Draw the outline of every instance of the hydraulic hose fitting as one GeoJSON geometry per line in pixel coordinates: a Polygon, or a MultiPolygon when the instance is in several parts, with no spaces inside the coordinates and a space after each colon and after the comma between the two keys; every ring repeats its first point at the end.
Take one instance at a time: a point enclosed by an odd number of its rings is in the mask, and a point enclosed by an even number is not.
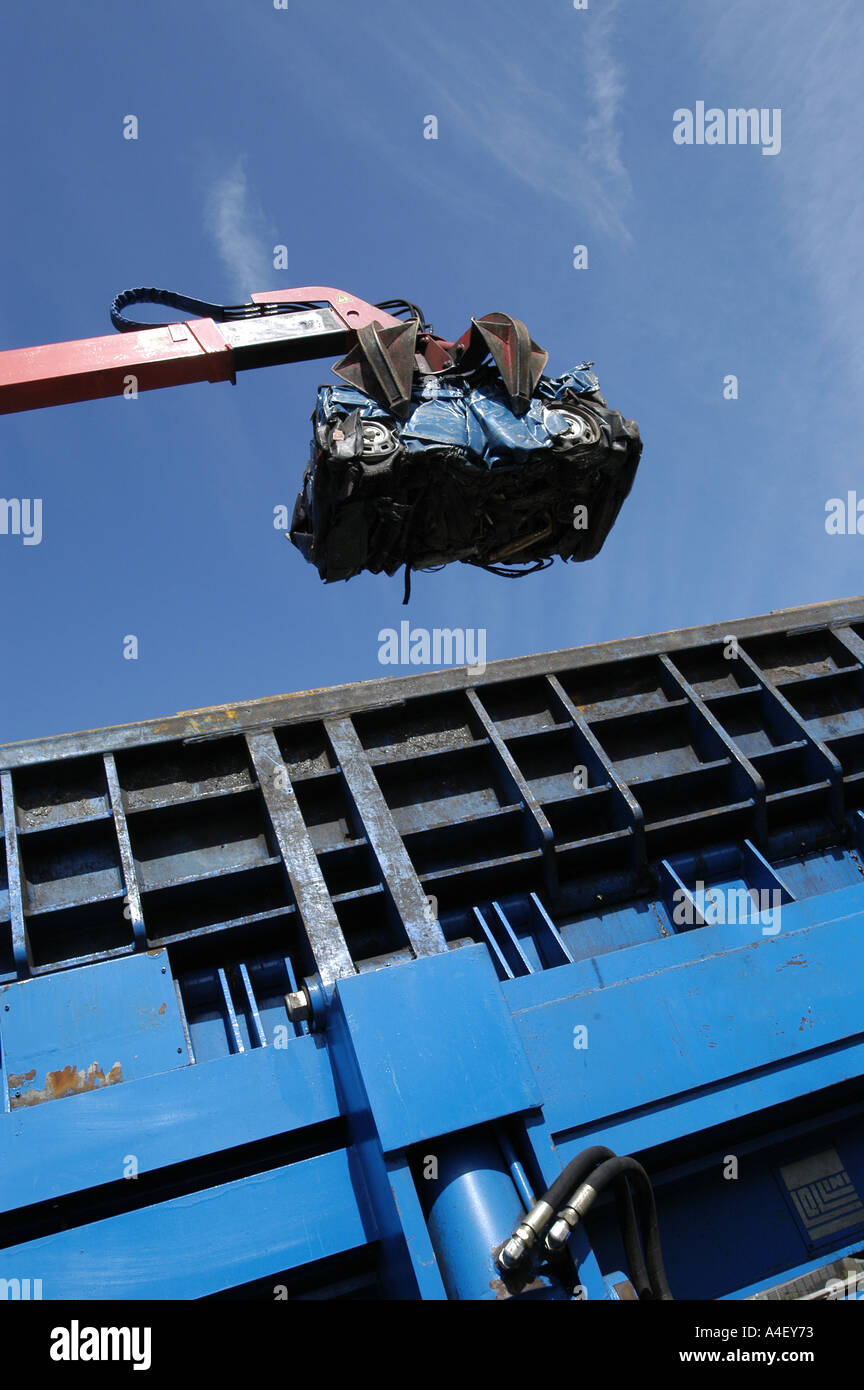
{"type": "Polygon", "coordinates": [[[563,1213],[553,1223],[546,1237],[545,1248],[551,1254],[556,1254],[564,1247],[577,1223],[577,1218],[571,1222],[568,1218],[570,1209],[567,1209],[567,1214],[563,1213]]]}
{"type": "Polygon", "coordinates": [[[557,1253],[563,1248],[579,1221],[586,1213],[598,1195],[596,1190],[587,1180],[576,1191],[573,1196],[559,1211],[545,1239],[545,1248],[550,1253],[557,1253]]]}
{"type": "Polygon", "coordinates": [[[525,1260],[540,1238],[554,1213],[554,1209],[546,1202],[541,1200],[534,1207],[504,1245],[497,1258],[498,1267],[505,1273],[513,1271],[525,1260]]]}
{"type": "Polygon", "coordinates": [[[511,1271],[517,1267],[526,1256],[531,1246],[536,1240],[536,1235],[523,1223],[510,1238],[499,1253],[498,1260],[499,1267],[504,1271],[511,1271]]]}

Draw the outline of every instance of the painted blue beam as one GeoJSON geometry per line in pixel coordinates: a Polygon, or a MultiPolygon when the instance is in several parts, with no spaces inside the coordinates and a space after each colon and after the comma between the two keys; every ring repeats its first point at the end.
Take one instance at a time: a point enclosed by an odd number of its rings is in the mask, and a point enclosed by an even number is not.
{"type": "MultiPolygon", "coordinates": [[[[576,1122],[601,1121],[722,1083],[741,1082],[758,1069],[782,1066],[827,1048],[843,1049],[864,1039],[858,977],[846,967],[860,947],[864,913],[859,913],[744,945],[719,946],[719,953],[681,965],[541,1003],[533,1002],[515,1012],[515,1020],[543,1090],[545,1115],[552,1132],[566,1131],[576,1122]],[[584,1046],[575,1045],[577,1026],[588,1028],[584,1046]]],[[[517,1003],[520,979],[505,986],[512,1006],[517,1003]]],[[[793,1077],[787,1076],[788,1094],[799,1093],[793,1077]]],[[[749,1110],[742,1088],[739,1103],[749,1110]]],[[[804,904],[792,904],[785,910],[791,913],[804,904]]]]}
{"type": "Polygon", "coordinates": [[[58,1102],[99,1086],[119,1086],[140,1077],[167,1072],[189,1063],[167,952],[150,952],[0,986],[0,1024],[11,1110],[58,1102]]]}
{"type": "Polygon", "coordinates": [[[0,1254],[0,1270],[5,1278],[40,1278],[45,1299],[124,1299],[183,1300],[199,1298],[366,1245],[377,1235],[370,1217],[360,1209],[347,1153],[340,1150],[3,1250],[0,1254]]]}
{"type": "Polygon", "coordinates": [[[424,1140],[532,1108],[540,1097],[485,946],[471,945],[458,950],[340,981],[336,992],[345,1021],[345,1031],[367,1089],[371,1110],[384,1153],[402,1150],[424,1140]]]}
{"type": "Polygon", "coordinates": [[[0,1179],[3,1211],[14,1209],[114,1181],[123,1176],[125,1155],[136,1155],[140,1174],[334,1119],[340,1114],[327,1052],[308,1036],[289,1039],[285,1049],[270,1046],[22,1110],[0,1117],[0,1179]]]}

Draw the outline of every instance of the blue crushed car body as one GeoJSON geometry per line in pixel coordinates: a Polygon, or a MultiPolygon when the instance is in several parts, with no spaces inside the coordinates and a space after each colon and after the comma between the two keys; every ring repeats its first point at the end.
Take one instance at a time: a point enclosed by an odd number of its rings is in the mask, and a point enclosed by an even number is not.
{"type": "Polygon", "coordinates": [[[490,369],[463,380],[453,374],[416,384],[410,408],[398,419],[364,392],[344,384],[320,387],[315,411],[312,451],[292,521],[291,539],[326,581],[346,579],[364,570],[389,573],[432,568],[457,560],[514,576],[547,567],[555,558],[584,560],[598,552],[631,486],[642,448],[637,425],[607,407],[587,362],[555,378],[541,376],[525,414],[515,415],[500,377],[490,369]]]}

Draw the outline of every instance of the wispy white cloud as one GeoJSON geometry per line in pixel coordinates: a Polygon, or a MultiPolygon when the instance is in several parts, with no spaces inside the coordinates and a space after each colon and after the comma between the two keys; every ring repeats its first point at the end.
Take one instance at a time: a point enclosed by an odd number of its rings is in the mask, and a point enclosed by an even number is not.
{"type": "Polygon", "coordinates": [[[570,13],[562,43],[561,28],[538,24],[536,11],[526,5],[497,4],[479,55],[471,45],[461,45],[422,11],[414,10],[409,50],[394,32],[380,35],[402,72],[413,73],[417,52],[423,53],[423,89],[428,111],[439,116],[443,138],[457,139],[468,157],[473,149],[502,168],[534,194],[554,198],[578,210],[606,234],[630,240],[625,218],[632,190],[622,153],[622,107],[626,92],[626,72],[616,53],[616,26],[620,0],[609,0],[605,7],[570,13]]]}
{"type": "Polygon", "coordinates": [[[273,276],[272,243],[263,214],[251,196],[242,159],[238,159],[230,169],[216,178],[207,199],[207,228],[241,299],[257,289],[266,289],[273,276]]]}
{"type": "Polygon", "coordinates": [[[705,22],[701,37],[710,73],[741,98],[741,104],[782,108],[783,146],[779,158],[764,163],[774,167],[785,216],[784,240],[801,268],[803,291],[814,297],[821,310],[826,340],[842,349],[845,361],[859,381],[864,377],[864,341],[860,330],[864,309],[864,190],[860,138],[860,75],[864,68],[864,9],[859,0],[837,0],[830,6],[814,5],[808,0],[762,0],[757,8],[746,0],[731,0],[721,15],[705,22]]]}
{"type": "Polygon", "coordinates": [[[631,183],[622,155],[621,109],[626,89],[624,67],[616,56],[616,22],[619,0],[612,0],[603,11],[596,11],[585,33],[584,64],[588,96],[588,106],[585,133],[590,145],[589,156],[608,192],[618,200],[625,201],[631,194],[631,183]]]}

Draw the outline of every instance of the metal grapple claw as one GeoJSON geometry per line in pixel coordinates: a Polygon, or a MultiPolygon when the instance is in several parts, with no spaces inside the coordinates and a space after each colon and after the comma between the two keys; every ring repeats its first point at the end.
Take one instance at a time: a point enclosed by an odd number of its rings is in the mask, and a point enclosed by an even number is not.
{"type": "MultiPolygon", "coordinates": [[[[522,321],[503,313],[490,313],[478,319],[472,318],[472,330],[479,334],[483,347],[491,353],[507,391],[513,413],[518,416],[524,415],[528,409],[536,386],[548,361],[548,354],[533,341],[526,326],[522,321]]],[[[467,355],[471,352],[470,342],[467,355]]]]}
{"type": "Polygon", "coordinates": [[[415,318],[391,327],[381,327],[374,322],[357,329],[357,343],[347,355],[334,365],[333,371],[349,384],[382,403],[397,417],[403,418],[410,408],[414,372],[418,324],[415,318]]]}

